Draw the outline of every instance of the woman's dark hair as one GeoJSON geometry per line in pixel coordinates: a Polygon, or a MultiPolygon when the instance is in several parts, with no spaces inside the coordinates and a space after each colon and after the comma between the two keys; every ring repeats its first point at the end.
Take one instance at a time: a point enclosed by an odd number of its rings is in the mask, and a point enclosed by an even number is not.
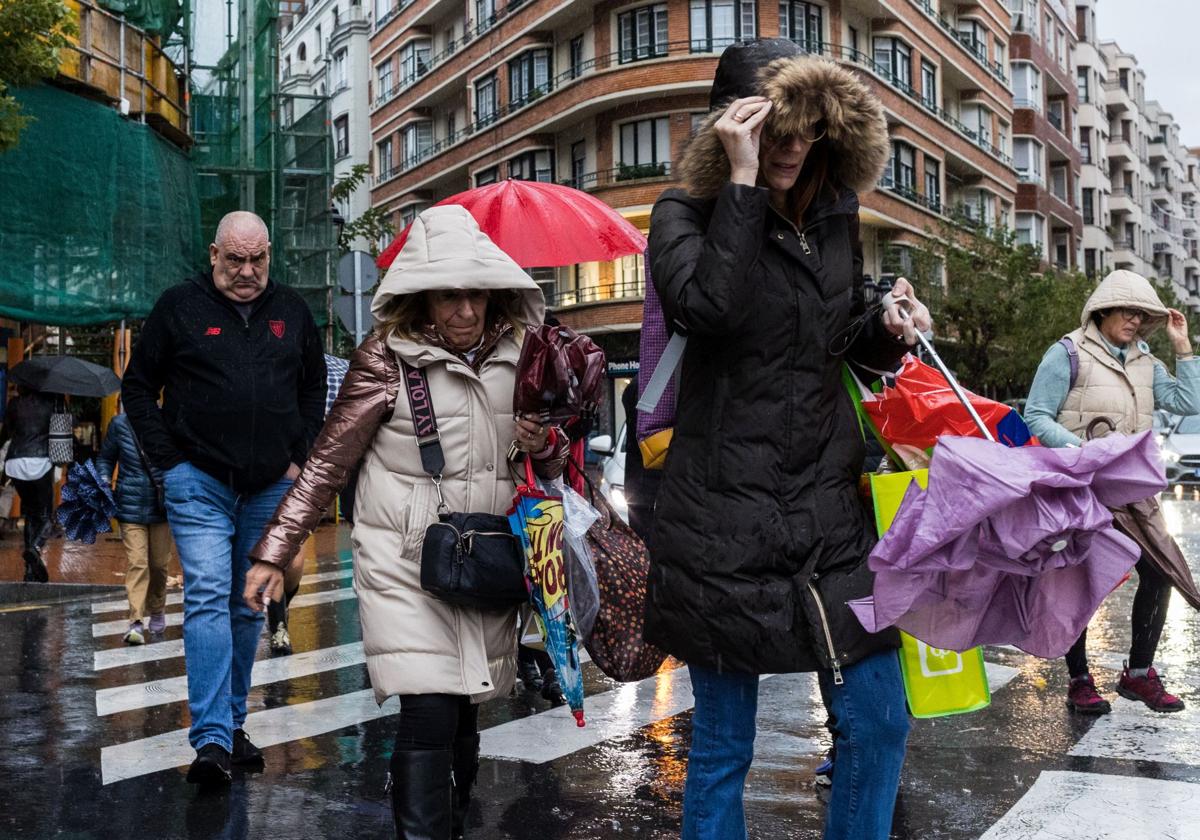
{"type": "Polygon", "coordinates": [[[1093,323],[1098,327],[1099,327],[1104,319],[1109,315],[1111,310],[1104,309],[1106,310],[1097,310],[1092,312],[1090,317],[1093,323]]]}

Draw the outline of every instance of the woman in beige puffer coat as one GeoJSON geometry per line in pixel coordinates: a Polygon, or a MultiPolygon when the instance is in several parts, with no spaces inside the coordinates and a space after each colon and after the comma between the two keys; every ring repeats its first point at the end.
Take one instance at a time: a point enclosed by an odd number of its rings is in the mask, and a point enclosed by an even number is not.
{"type": "Polygon", "coordinates": [[[540,476],[560,475],[566,456],[566,436],[528,419],[513,419],[515,372],[524,328],[543,322],[544,299],[536,283],[480,231],[472,216],[459,206],[433,207],[419,216],[372,302],[376,330],[353,355],[349,372],[305,466],[250,557],[256,562],[247,577],[250,596],[287,566],[360,460],[353,533],[354,570],[368,671],[378,703],[395,694],[401,698],[399,730],[391,762],[391,792],[398,836],[436,840],[462,836],[469,793],[478,765],[477,703],[508,693],[515,678],[516,610],[488,612],[449,605],[420,589],[420,556],[425,530],[437,519],[438,492],[422,465],[400,362],[425,371],[445,457],[442,491],[450,510],[505,514],[515,493],[506,456],[511,442],[530,454],[540,476]]]}

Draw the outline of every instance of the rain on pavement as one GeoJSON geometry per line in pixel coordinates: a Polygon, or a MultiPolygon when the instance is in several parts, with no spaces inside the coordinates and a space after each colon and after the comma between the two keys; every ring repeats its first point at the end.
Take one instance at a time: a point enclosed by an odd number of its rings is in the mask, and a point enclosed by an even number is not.
{"type": "MultiPolygon", "coordinates": [[[[261,640],[246,731],[265,750],[266,772],[238,777],[225,794],[200,794],[185,782],[187,714],[178,589],[167,605],[173,619],[160,639],[137,649],[122,645],[123,593],[119,590],[62,604],[14,604],[0,609],[0,697],[0,838],[303,838],[326,837],[385,838],[393,836],[384,780],[395,722],[396,700],[376,708],[363,662],[346,531],[324,528],[289,623],[295,654],[272,660],[261,640]]],[[[1113,702],[1113,714],[1096,720],[1072,716],[1064,706],[1066,667],[1009,649],[986,649],[993,704],[966,716],[914,721],[893,831],[895,840],[1200,840],[1200,626],[1200,617],[1175,596],[1157,658],[1169,687],[1189,704],[1182,714],[1157,715],[1112,691],[1128,641],[1132,582],[1110,597],[1091,624],[1089,649],[1098,686],[1113,702]]],[[[665,671],[641,683],[620,685],[585,664],[587,728],[576,729],[565,708],[553,709],[538,696],[520,692],[481,709],[484,757],[467,836],[475,838],[677,838],[688,747],[691,698],[687,670],[670,661],[665,671]]],[[[762,678],[755,763],[746,786],[746,807],[751,838],[819,838],[825,811],[812,779],[828,743],[815,679],[803,673],[762,678]]],[[[1195,568],[1200,571],[1200,500],[1167,501],[1167,517],[1195,568]]],[[[92,549],[54,542],[52,569],[55,580],[81,580],[92,549]]],[[[15,537],[0,539],[0,574],[6,573],[15,537]]]]}

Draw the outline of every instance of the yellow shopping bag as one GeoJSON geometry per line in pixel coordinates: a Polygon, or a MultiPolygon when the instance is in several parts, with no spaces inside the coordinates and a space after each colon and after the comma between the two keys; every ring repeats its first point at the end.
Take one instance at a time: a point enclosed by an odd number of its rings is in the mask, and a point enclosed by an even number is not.
{"type": "MultiPolygon", "coordinates": [[[[912,715],[918,718],[937,717],[971,712],[989,706],[991,698],[981,647],[976,647],[962,653],[932,647],[902,631],[902,646],[899,654],[909,708],[912,715]]],[[[927,486],[928,470],[917,470],[890,474],[871,474],[870,480],[878,533],[882,535],[892,523],[910,483],[915,480],[923,489],[927,486]]]]}

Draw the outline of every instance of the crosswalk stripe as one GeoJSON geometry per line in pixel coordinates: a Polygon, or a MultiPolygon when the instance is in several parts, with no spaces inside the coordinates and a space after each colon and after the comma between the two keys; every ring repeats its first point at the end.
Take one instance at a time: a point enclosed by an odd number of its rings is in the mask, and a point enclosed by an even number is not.
{"type": "MultiPolygon", "coordinates": [[[[357,598],[354,589],[346,587],[295,596],[288,609],[306,608],[310,606],[357,598]]],[[[97,623],[92,625],[92,634],[94,638],[116,635],[122,635],[128,630],[129,622],[123,618],[117,620],[97,623]]],[[[166,626],[178,626],[183,624],[183,612],[173,612],[165,614],[166,626]]]]}
{"type": "Polygon", "coordinates": [[[1160,840],[1166,838],[1193,840],[1200,838],[1200,784],[1116,775],[1044,770],[1026,794],[979,840],[1058,840],[1077,837],[1092,840],[1160,840]]]}
{"type": "Polygon", "coordinates": [[[184,646],[181,638],[137,646],[123,646],[93,652],[93,669],[97,671],[184,656],[184,646]]]}
{"type": "MultiPolygon", "coordinates": [[[[300,579],[300,586],[335,580],[342,580],[351,578],[354,574],[350,568],[340,570],[306,575],[300,579]]],[[[124,599],[92,603],[91,610],[93,614],[126,611],[129,605],[128,601],[124,599]]],[[[168,593],[165,604],[169,606],[183,604],[183,592],[168,593]]]]}
{"type": "MultiPolygon", "coordinates": [[[[1088,756],[1119,759],[1135,758],[1144,761],[1193,765],[1200,765],[1200,711],[1191,705],[1179,712],[1167,714],[1153,712],[1142,703],[1117,696],[1111,696],[1112,711],[1107,715],[1100,717],[1068,753],[1074,756],[1088,756]]],[[[1196,828],[1200,832],[1200,821],[1196,828]]]]}
{"type": "MultiPolygon", "coordinates": [[[[256,661],[253,667],[251,684],[257,686],[303,677],[327,671],[364,664],[365,658],[361,641],[292,655],[256,661]]],[[[187,700],[187,679],[187,675],[98,690],[96,694],[97,715],[101,717],[120,712],[187,700]]]]}
{"type": "MultiPolygon", "coordinates": [[[[397,713],[399,709],[398,701],[393,696],[381,707],[376,705],[372,690],[368,689],[326,699],[278,707],[249,715],[244,728],[257,747],[266,747],[315,736],[397,713]]],[[[189,744],[186,729],[178,729],[155,736],[101,748],[102,781],[104,785],[188,764],[196,755],[189,744]]]]}

